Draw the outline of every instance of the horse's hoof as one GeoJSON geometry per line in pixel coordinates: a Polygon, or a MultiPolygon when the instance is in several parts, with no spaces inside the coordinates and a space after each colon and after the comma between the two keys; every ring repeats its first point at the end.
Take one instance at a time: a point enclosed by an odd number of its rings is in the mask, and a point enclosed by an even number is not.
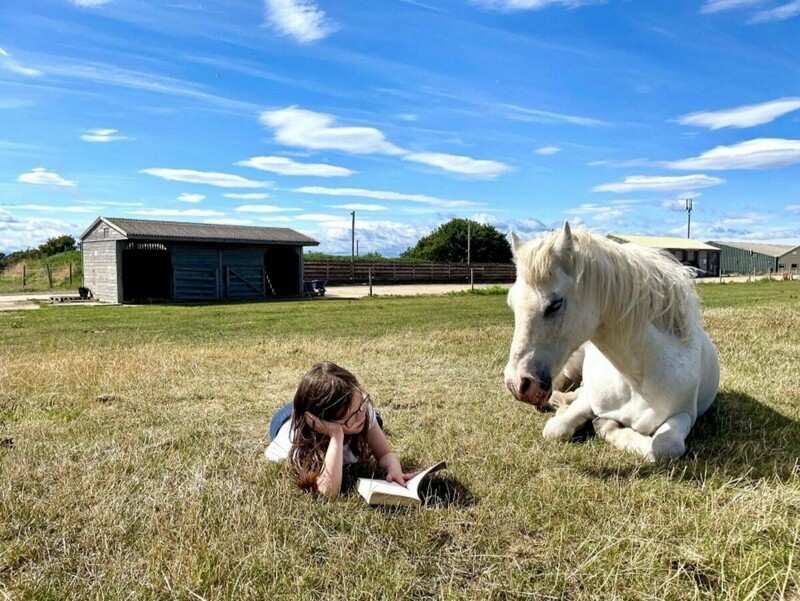
{"type": "Polygon", "coordinates": [[[619,423],[614,420],[606,418],[596,417],[592,422],[592,426],[596,434],[597,435],[603,437],[607,435],[621,427],[619,423]]]}
{"type": "Polygon", "coordinates": [[[543,430],[543,437],[548,440],[559,441],[569,441],[575,432],[562,423],[555,417],[548,420],[543,430]]]}

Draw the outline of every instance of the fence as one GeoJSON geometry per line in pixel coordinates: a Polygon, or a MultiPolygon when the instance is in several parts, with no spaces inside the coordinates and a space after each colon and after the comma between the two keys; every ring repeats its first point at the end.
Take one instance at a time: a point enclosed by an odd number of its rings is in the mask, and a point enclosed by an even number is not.
{"type": "MultiPolygon", "coordinates": [[[[464,263],[427,263],[396,261],[362,261],[313,260],[304,262],[304,280],[327,280],[328,284],[367,283],[371,271],[373,283],[470,283],[470,266],[464,263]]],[[[515,266],[510,263],[475,263],[471,264],[473,281],[477,283],[500,283],[513,282],[516,275],[515,266]]]]}
{"type": "Polygon", "coordinates": [[[17,263],[0,272],[0,291],[37,291],[58,288],[76,287],[81,285],[82,277],[80,264],[71,263],[58,265],[52,265],[48,263],[42,265],[30,266],[25,263],[17,263]]]}

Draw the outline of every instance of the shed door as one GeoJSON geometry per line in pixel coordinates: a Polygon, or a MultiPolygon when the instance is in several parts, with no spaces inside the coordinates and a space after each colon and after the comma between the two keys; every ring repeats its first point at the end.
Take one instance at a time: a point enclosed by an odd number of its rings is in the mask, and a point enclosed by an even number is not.
{"type": "Polygon", "coordinates": [[[261,249],[243,249],[222,249],[221,254],[221,260],[223,272],[225,298],[233,299],[264,298],[265,294],[263,263],[263,255],[261,249]]]}
{"type": "Polygon", "coordinates": [[[174,292],[173,299],[178,300],[218,300],[220,296],[220,263],[218,250],[198,247],[176,247],[172,250],[173,256],[174,292]]]}

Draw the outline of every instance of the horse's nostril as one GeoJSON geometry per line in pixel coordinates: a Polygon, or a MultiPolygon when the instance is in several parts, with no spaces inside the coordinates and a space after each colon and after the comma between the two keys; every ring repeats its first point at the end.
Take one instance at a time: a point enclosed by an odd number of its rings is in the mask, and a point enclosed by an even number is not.
{"type": "Polygon", "coordinates": [[[520,378],[519,393],[524,396],[532,386],[532,379],[524,376],[520,378]]]}

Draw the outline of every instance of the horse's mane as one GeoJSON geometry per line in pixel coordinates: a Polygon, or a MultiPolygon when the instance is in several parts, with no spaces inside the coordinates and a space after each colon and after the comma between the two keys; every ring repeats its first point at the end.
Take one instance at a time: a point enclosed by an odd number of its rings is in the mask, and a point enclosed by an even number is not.
{"type": "MultiPolygon", "coordinates": [[[[670,254],[631,243],[621,244],[594,234],[583,228],[574,228],[572,232],[573,257],[578,294],[596,297],[606,323],[611,324],[632,337],[642,332],[651,323],[685,341],[689,338],[692,324],[700,320],[699,300],[690,277],[691,269],[680,265],[670,254]]],[[[517,266],[520,276],[532,286],[545,281],[552,275],[553,259],[558,232],[544,238],[526,243],[517,251],[517,266]]]]}

